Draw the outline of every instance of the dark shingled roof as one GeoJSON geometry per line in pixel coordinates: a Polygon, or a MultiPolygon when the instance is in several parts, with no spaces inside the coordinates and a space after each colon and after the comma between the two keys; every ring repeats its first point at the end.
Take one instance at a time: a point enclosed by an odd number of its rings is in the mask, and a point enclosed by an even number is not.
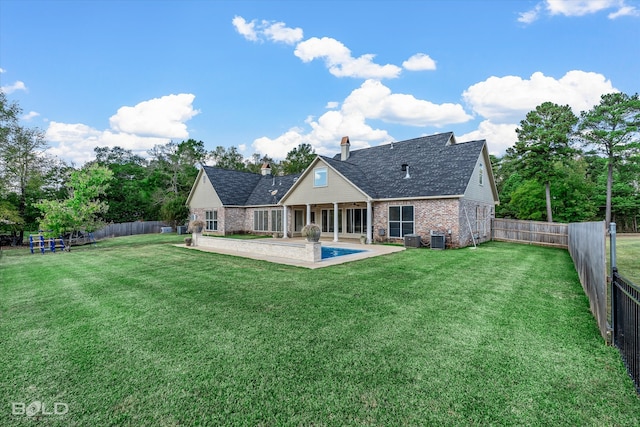
{"type": "MultiPolygon", "coordinates": [[[[424,197],[451,196],[464,194],[478,159],[486,142],[482,140],[450,144],[454,133],[448,132],[369,148],[351,151],[347,161],[341,161],[341,153],[332,158],[320,156],[324,161],[372,198],[377,199],[394,199],[424,197]],[[405,178],[407,171],[403,170],[403,165],[408,165],[410,179],[405,178]]],[[[274,176],[203,166],[224,206],[245,206],[276,205],[301,175],[274,176]]]]}
{"type": "Polygon", "coordinates": [[[300,174],[283,176],[262,175],[250,172],[223,169],[215,167],[203,166],[204,171],[213,185],[223,205],[232,206],[275,205],[291,187],[300,174]]]}
{"type": "Polygon", "coordinates": [[[453,136],[452,132],[434,135],[364,149],[351,151],[349,158],[342,162],[340,153],[331,159],[324,158],[327,163],[374,199],[425,197],[459,195],[465,192],[478,158],[485,144],[484,140],[447,144],[453,136]],[[402,164],[408,165],[410,179],[405,179],[407,172],[402,170],[402,164]]]}
{"type": "Polygon", "coordinates": [[[300,175],[299,173],[294,175],[276,176],[268,175],[259,177],[260,179],[252,192],[249,196],[245,204],[249,206],[260,205],[272,205],[277,204],[284,195],[291,187],[300,175]]]}

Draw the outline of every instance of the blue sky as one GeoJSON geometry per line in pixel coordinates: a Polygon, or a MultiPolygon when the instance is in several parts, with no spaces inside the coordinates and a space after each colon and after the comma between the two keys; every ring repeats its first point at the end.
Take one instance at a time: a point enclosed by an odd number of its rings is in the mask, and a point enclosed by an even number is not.
{"type": "Polygon", "coordinates": [[[459,140],[486,139],[491,153],[501,155],[515,140],[515,129],[526,114],[544,101],[570,105],[576,114],[597,104],[602,94],[617,91],[633,94],[640,91],[640,2],[636,0],[444,1],[361,1],[357,0],[325,1],[158,1],[142,0],[116,1],[0,0],[0,84],[9,99],[17,101],[24,110],[23,125],[45,130],[51,154],[79,165],[93,157],[94,146],[119,146],[143,154],[154,145],[191,138],[204,141],[206,148],[237,146],[245,157],[258,153],[280,159],[301,143],[310,143],[318,154],[332,155],[338,152],[341,136],[349,136],[353,149],[453,130],[459,140]]]}

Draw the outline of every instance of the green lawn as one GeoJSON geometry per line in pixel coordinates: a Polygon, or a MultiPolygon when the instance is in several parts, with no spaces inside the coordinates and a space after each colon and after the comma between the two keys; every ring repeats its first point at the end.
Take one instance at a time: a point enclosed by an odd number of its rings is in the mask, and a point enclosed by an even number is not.
{"type": "MultiPolygon", "coordinates": [[[[640,234],[633,235],[617,234],[616,243],[616,253],[618,269],[621,275],[640,286],[640,234]]],[[[609,257],[609,253],[607,253],[607,260],[609,257]]]]}
{"type": "Polygon", "coordinates": [[[42,415],[41,425],[116,426],[233,425],[328,425],[543,425],[640,426],[640,401],[616,349],[603,344],[567,250],[495,242],[472,249],[437,251],[417,249],[316,270],[305,269],[175,247],[185,236],[159,234],[114,239],[67,253],[34,255],[8,250],[0,260],[0,365],[1,425],[34,425],[34,417],[12,414],[12,402],[67,403],[69,410],[65,415],[42,415]]]}

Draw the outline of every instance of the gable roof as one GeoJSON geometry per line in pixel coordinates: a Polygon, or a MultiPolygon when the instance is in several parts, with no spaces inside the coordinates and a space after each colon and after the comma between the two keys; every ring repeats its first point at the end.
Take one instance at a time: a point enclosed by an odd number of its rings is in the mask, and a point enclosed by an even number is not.
{"type": "Polygon", "coordinates": [[[299,175],[276,176],[255,174],[256,173],[225,169],[208,166],[203,166],[203,170],[214,187],[217,194],[224,206],[243,206],[266,205],[276,205],[293,184],[299,175]]]}
{"type": "Polygon", "coordinates": [[[472,176],[476,163],[486,144],[484,140],[456,143],[452,133],[448,132],[352,151],[346,161],[342,161],[340,154],[330,158],[323,158],[328,164],[374,199],[385,199],[448,196],[458,196],[463,195],[472,176]],[[408,169],[409,178],[406,178],[408,169]]]}

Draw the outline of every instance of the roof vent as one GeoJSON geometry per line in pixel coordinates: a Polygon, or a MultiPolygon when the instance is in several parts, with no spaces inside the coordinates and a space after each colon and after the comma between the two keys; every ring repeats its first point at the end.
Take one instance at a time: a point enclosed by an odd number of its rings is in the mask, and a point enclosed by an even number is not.
{"type": "Polygon", "coordinates": [[[406,175],[405,175],[404,179],[408,179],[410,178],[409,169],[409,165],[402,165],[404,166],[406,171],[406,175]]]}

